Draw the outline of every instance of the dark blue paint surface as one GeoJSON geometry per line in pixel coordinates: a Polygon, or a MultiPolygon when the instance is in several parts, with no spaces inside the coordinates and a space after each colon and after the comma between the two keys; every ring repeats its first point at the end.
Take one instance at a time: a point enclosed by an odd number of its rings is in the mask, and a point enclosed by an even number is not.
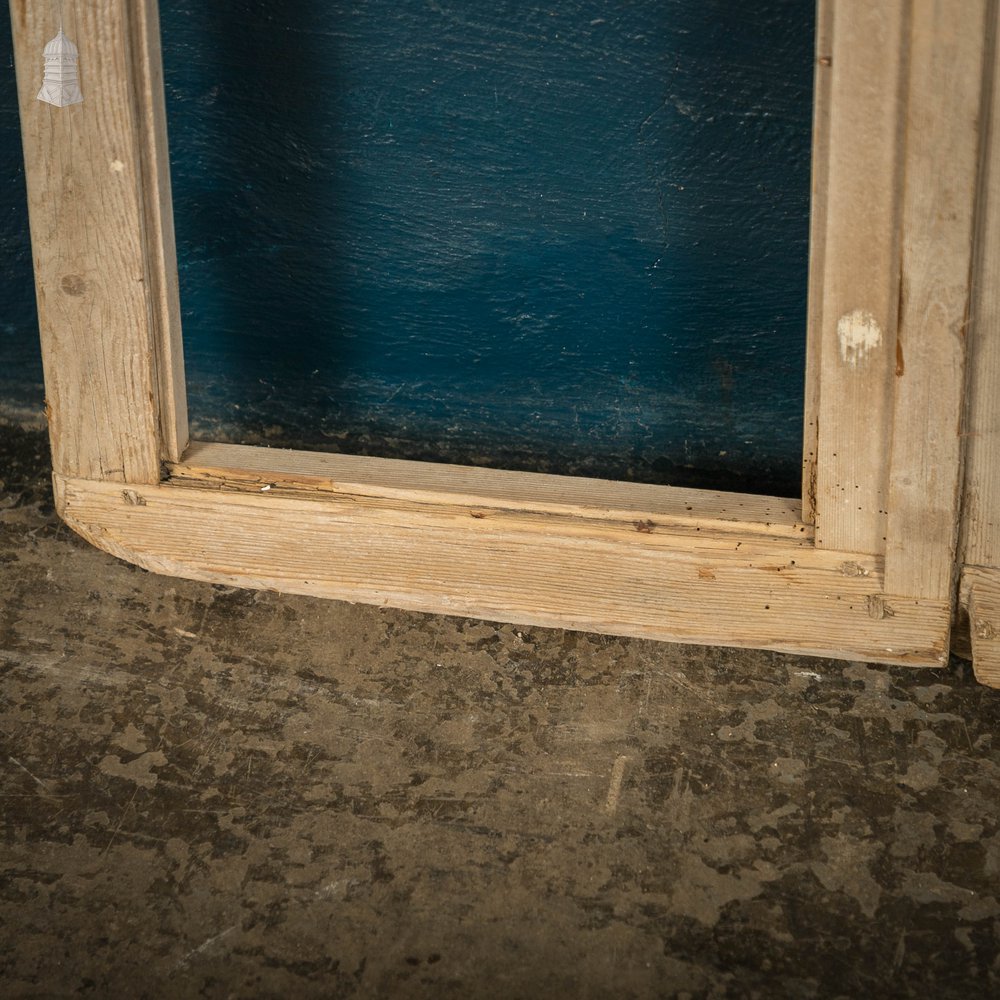
{"type": "Polygon", "coordinates": [[[43,405],[42,374],[29,235],[24,174],[8,5],[0,2],[0,414],[31,418],[40,416],[43,405]]]}
{"type": "MultiPolygon", "coordinates": [[[[786,493],[798,491],[804,351],[813,17],[810,0],[668,0],[533,2],[403,0],[357,3],[161,0],[174,195],[191,412],[203,435],[223,432],[244,440],[786,493]]],[[[29,306],[6,290],[0,361],[31,355],[29,306]]],[[[23,212],[16,191],[2,250],[24,264],[23,212]]],[[[12,88],[0,113],[0,128],[17,125],[12,88]]],[[[5,157],[17,140],[0,133],[5,157]]]]}
{"type": "Polygon", "coordinates": [[[796,487],[801,445],[812,57],[812,4],[801,0],[768,3],[581,0],[556,4],[414,0],[318,5],[301,1],[205,4],[197,0],[163,0],[163,33],[192,413],[202,419],[230,424],[276,441],[671,481],[796,487]]]}

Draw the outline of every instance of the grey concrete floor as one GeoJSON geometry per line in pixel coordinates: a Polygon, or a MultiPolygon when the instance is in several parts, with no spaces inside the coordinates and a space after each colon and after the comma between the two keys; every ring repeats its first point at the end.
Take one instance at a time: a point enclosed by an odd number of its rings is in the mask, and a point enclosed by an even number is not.
{"type": "Polygon", "coordinates": [[[1000,694],[975,685],[967,666],[921,671],[506,626],[219,587],[151,575],[92,549],[59,523],[50,506],[44,439],[40,432],[0,427],[0,775],[4,829],[0,873],[0,991],[8,997],[963,997],[1000,996],[1000,694]]]}

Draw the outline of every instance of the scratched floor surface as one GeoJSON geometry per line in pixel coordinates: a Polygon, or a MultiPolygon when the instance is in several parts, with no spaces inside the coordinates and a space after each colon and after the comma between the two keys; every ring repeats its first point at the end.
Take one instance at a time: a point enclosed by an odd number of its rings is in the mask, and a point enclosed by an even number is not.
{"type": "Polygon", "coordinates": [[[4,996],[179,997],[981,997],[998,995],[1000,915],[1000,695],[975,686],[966,667],[922,672],[506,626],[237,590],[152,576],[92,549],[60,525],[51,510],[42,434],[0,427],[0,770],[3,834],[0,868],[0,974],[4,996]]]}

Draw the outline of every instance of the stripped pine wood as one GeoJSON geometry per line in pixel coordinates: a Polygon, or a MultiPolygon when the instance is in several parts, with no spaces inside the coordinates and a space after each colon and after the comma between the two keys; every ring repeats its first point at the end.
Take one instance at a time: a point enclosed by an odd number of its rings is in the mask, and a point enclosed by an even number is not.
{"type": "Polygon", "coordinates": [[[61,109],[37,100],[44,46],[58,29],[54,5],[13,0],[11,9],[30,222],[53,462],[55,471],[100,480],[145,483],[158,481],[160,458],[158,415],[154,404],[156,344],[151,339],[153,309],[142,191],[142,155],[133,71],[133,27],[127,0],[101,0],[73,6],[66,24],[79,50],[83,102],[61,109]]]}
{"type": "MultiPolygon", "coordinates": [[[[988,106],[983,116],[983,173],[980,188],[978,216],[978,247],[971,286],[972,302],[970,312],[967,441],[963,514],[962,560],[966,565],[1000,568],[1000,389],[997,378],[1000,371],[1000,195],[1000,75],[994,63],[989,79],[988,106]]],[[[1000,8],[995,2],[990,10],[989,37],[994,46],[1000,27],[1000,8]]]]}
{"type": "Polygon", "coordinates": [[[189,434],[183,359],[176,246],[174,229],[158,10],[155,3],[137,3],[127,8],[132,19],[131,32],[136,43],[132,48],[136,99],[145,230],[147,245],[150,291],[153,309],[152,335],[155,341],[154,357],[161,443],[161,458],[170,461],[177,461],[187,445],[189,434]]]}
{"type": "Polygon", "coordinates": [[[815,516],[819,438],[820,364],[823,329],[823,296],[827,219],[827,195],[829,175],[830,136],[834,0],[818,0],[816,27],[809,255],[809,273],[803,439],[802,517],[808,524],[815,524],[815,516]]]}
{"type": "Polygon", "coordinates": [[[473,509],[460,502],[414,505],[363,496],[337,495],[306,499],[258,489],[231,492],[173,484],[122,489],[120,485],[56,477],[57,504],[63,519],[97,546],[153,571],[222,583],[525,624],[578,629],[677,641],[754,647],[835,656],[914,665],[941,665],[951,604],[902,599],[881,592],[881,560],[868,555],[851,559],[792,538],[762,536],[738,540],[727,532],[638,531],[631,524],[602,524],[568,515],[473,509]]]}
{"type": "Polygon", "coordinates": [[[1000,570],[995,568],[967,567],[962,574],[961,587],[961,601],[969,616],[969,635],[971,646],[974,674],[979,682],[1000,689],[1000,570]]]}
{"type": "Polygon", "coordinates": [[[331,493],[379,497],[423,502],[457,502],[489,505],[524,511],[549,512],[625,522],[649,535],[665,524],[757,534],[765,533],[800,540],[812,538],[812,529],[801,521],[799,501],[745,494],[736,494],[430,463],[231,445],[194,443],[185,455],[183,462],[169,466],[170,481],[211,487],[222,490],[277,489],[324,498],[331,493]]]}
{"type": "MultiPolygon", "coordinates": [[[[981,683],[1000,688],[1000,459],[1000,327],[1000,167],[1000,74],[994,57],[987,68],[984,106],[980,184],[978,198],[976,255],[973,264],[969,333],[968,408],[966,427],[966,458],[960,546],[961,578],[960,602],[967,609],[974,674],[981,683]]],[[[1000,5],[994,1],[987,11],[987,50],[994,53],[1000,28],[1000,5]]]]}
{"type": "Polygon", "coordinates": [[[898,218],[903,136],[903,89],[908,49],[906,44],[909,4],[904,0],[836,0],[832,21],[832,53],[824,249],[822,254],[821,303],[810,316],[820,326],[817,472],[814,495],[816,543],[824,548],[883,553],[887,488],[886,452],[890,440],[899,270],[898,218]]]}
{"type": "MultiPolygon", "coordinates": [[[[70,24],[80,55],[84,103],[58,109],[35,101],[42,48],[55,29],[47,9],[13,0],[12,10],[58,510],[67,523],[96,546],[153,571],[210,581],[511,622],[914,665],[944,664],[953,609],[966,326],[984,53],[994,68],[998,0],[821,0],[819,17],[804,501],[230,445],[187,443],[156,0],[98,0],[74,9],[70,24]]],[[[993,126],[979,212],[977,311],[964,560],[960,597],[972,615],[977,677],[1000,687],[1000,579],[997,532],[1000,336],[997,128],[993,126]]]]}
{"type": "Polygon", "coordinates": [[[965,345],[979,161],[979,124],[982,98],[987,0],[964,0],[960,10],[950,0],[914,0],[907,130],[906,174],[902,228],[902,288],[898,336],[894,428],[891,451],[886,556],[886,583],[893,591],[927,599],[945,599],[953,593],[959,520],[965,378],[965,345]]]}

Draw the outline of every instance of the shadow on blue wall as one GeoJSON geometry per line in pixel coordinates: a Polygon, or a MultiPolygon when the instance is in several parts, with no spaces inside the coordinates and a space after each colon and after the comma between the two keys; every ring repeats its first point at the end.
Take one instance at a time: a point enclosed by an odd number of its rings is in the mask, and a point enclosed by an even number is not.
{"type": "Polygon", "coordinates": [[[193,415],[212,430],[252,440],[651,480],[797,492],[801,443],[813,30],[811,4],[777,0],[749,11],[732,1],[643,0],[627,5],[585,0],[562,4],[401,2],[327,6],[321,16],[306,2],[213,4],[174,0],[162,6],[183,304],[193,415]]]}
{"type": "Polygon", "coordinates": [[[31,421],[41,420],[43,411],[44,396],[27,213],[26,196],[8,6],[0,3],[0,176],[3,180],[0,202],[0,263],[2,267],[2,294],[0,298],[0,416],[31,421]]]}
{"type": "MultiPolygon", "coordinates": [[[[811,3],[774,0],[750,10],[734,0],[569,1],[558,5],[417,0],[323,7],[304,2],[161,0],[174,194],[191,411],[202,436],[696,485],[796,494],[801,447],[813,28],[811,3]]],[[[41,406],[11,61],[8,48],[0,55],[7,78],[0,115],[0,156],[16,196],[5,208],[0,247],[17,277],[5,287],[0,346],[0,396],[41,406]]]]}

